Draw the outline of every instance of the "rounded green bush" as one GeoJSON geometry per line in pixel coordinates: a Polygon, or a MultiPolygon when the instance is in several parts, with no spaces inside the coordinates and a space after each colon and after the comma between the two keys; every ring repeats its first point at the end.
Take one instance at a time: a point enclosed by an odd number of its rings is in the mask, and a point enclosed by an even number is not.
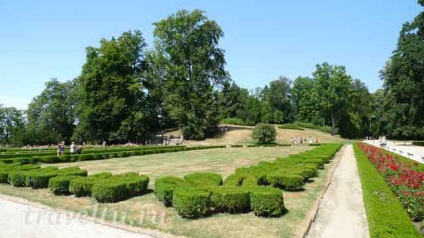
{"type": "Polygon", "coordinates": [[[188,182],[198,186],[217,186],[222,185],[222,177],[220,174],[212,173],[194,173],[184,176],[184,179],[188,182]]]}
{"type": "Polygon", "coordinates": [[[172,202],[174,207],[179,215],[184,218],[196,218],[210,214],[210,192],[202,190],[203,189],[198,188],[181,186],[175,189],[173,194],[173,198],[172,202]]]}
{"type": "Polygon", "coordinates": [[[239,187],[235,187],[220,186],[212,188],[211,203],[213,208],[218,212],[226,212],[233,213],[248,212],[250,209],[250,194],[249,190],[239,187]]]}
{"type": "Polygon", "coordinates": [[[155,189],[154,191],[155,195],[158,199],[158,200],[163,202],[165,206],[170,206],[172,205],[173,193],[177,186],[179,186],[185,183],[185,180],[181,179],[181,178],[169,176],[170,177],[164,177],[160,178],[155,181],[155,189]]]}
{"type": "Polygon", "coordinates": [[[262,123],[258,123],[254,128],[252,134],[253,139],[257,141],[258,144],[270,144],[275,142],[277,133],[275,128],[274,125],[262,123]]]}
{"type": "Polygon", "coordinates": [[[251,210],[253,210],[256,216],[271,217],[277,217],[283,215],[284,211],[285,211],[284,202],[283,198],[282,191],[276,188],[260,186],[250,192],[250,196],[251,210]]]}
{"type": "Polygon", "coordinates": [[[62,195],[60,194],[66,195],[70,194],[69,188],[71,180],[75,179],[77,177],[75,176],[58,176],[60,177],[55,177],[50,179],[49,181],[48,188],[56,195],[62,195]]]}

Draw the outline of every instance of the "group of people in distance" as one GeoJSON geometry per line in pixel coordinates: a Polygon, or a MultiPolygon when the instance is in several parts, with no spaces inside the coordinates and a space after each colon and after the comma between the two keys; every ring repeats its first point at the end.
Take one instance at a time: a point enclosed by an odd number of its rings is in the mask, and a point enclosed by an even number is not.
{"type": "MultiPolygon", "coordinates": [[[[75,142],[72,142],[70,146],[70,153],[73,154],[81,154],[82,152],[82,148],[76,145],[75,142]]],[[[65,155],[65,141],[62,141],[58,143],[57,150],[57,156],[60,156],[65,155]]]]}
{"type": "MultiPolygon", "coordinates": [[[[291,137],[290,142],[290,143],[292,146],[295,145],[299,145],[306,144],[308,142],[310,144],[312,144],[314,142],[313,137],[309,136],[308,141],[306,137],[305,138],[299,137],[301,138],[295,137],[291,137]]],[[[316,136],[315,138],[315,142],[317,145],[318,141],[318,139],[316,136]]]]}

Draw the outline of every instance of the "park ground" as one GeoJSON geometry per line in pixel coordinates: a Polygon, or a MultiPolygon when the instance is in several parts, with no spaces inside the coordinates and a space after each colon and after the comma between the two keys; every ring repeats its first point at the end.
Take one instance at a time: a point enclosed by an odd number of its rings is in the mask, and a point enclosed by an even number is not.
{"type": "MultiPolygon", "coordinates": [[[[0,185],[0,193],[13,197],[17,197],[63,211],[69,211],[93,216],[95,208],[100,211],[106,211],[104,217],[110,221],[116,213],[119,222],[125,216],[124,223],[140,228],[144,231],[153,231],[158,232],[154,236],[166,236],[170,234],[174,236],[205,237],[301,237],[308,226],[319,198],[327,183],[336,163],[331,163],[311,182],[305,185],[305,190],[298,192],[284,192],[285,204],[289,212],[278,219],[266,219],[257,217],[252,213],[234,215],[230,214],[220,214],[205,218],[194,220],[179,219],[174,208],[168,208],[158,201],[152,192],[139,197],[116,203],[99,204],[89,198],[77,198],[73,196],[55,196],[46,189],[14,188],[9,185],[0,185]]],[[[209,171],[221,174],[224,178],[233,173],[236,168],[256,164],[262,161],[271,161],[279,157],[283,157],[311,149],[308,145],[299,146],[236,148],[227,148],[159,154],[74,163],[56,164],[61,167],[78,166],[88,170],[89,174],[108,171],[114,173],[120,173],[132,171],[148,175],[151,179],[149,188],[153,190],[155,179],[162,176],[171,175],[181,177],[188,173],[209,171]]],[[[232,136],[231,144],[239,144],[250,137],[250,130],[230,130],[226,136],[232,136]]],[[[304,137],[313,136],[312,132],[286,130],[289,138],[291,132],[293,136],[304,137]]],[[[314,132],[319,134],[322,139],[327,138],[320,132],[314,132]]],[[[279,136],[279,141],[283,142],[287,138],[279,136]]],[[[337,153],[335,161],[340,158],[341,153],[337,153]]],[[[230,140],[224,137],[213,140],[230,140]]],[[[322,142],[336,142],[334,140],[322,142]]],[[[329,140],[334,138],[328,135],[329,140]]],[[[337,140],[341,141],[341,139],[333,137],[337,140]]]]}

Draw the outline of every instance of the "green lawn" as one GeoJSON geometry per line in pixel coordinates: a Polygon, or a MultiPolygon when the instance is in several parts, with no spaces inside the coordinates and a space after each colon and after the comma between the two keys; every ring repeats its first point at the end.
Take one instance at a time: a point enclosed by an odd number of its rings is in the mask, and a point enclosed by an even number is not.
{"type": "MultiPolygon", "coordinates": [[[[151,193],[114,204],[103,204],[99,205],[97,216],[103,216],[104,210],[107,218],[112,219],[113,211],[121,215],[126,213],[126,222],[139,227],[157,230],[169,234],[193,237],[299,237],[306,229],[308,220],[312,215],[311,211],[325,185],[329,175],[328,171],[334,168],[335,161],[320,172],[319,177],[315,178],[313,182],[306,184],[304,192],[284,192],[284,198],[288,213],[279,218],[263,218],[257,217],[252,213],[238,215],[222,214],[196,220],[180,219],[177,215],[175,209],[166,207],[151,193]],[[156,222],[152,221],[153,214],[157,214],[157,221],[163,216],[163,222],[156,222]],[[144,218],[140,225],[140,216],[144,218]]],[[[278,157],[283,157],[291,153],[297,153],[311,148],[307,146],[302,147],[246,148],[229,148],[159,154],[134,157],[82,162],[57,165],[61,167],[76,166],[86,169],[91,173],[109,171],[115,173],[134,171],[142,173],[151,177],[150,189],[154,187],[153,182],[155,178],[165,175],[181,176],[196,171],[207,171],[218,172],[225,177],[232,173],[235,168],[259,163],[259,161],[271,161],[278,157]]],[[[46,189],[35,190],[28,188],[14,188],[9,185],[1,184],[0,193],[24,198],[57,208],[88,214],[92,214],[93,208],[97,203],[89,198],[76,198],[72,196],[55,196],[46,189]]],[[[336,157],[340,158],[340,152],[336,157]]],[[[119,220],[123,217],[119,216],[119,220]]]]}
{"type": "Polygon", "coordinates": [[[197,172],[213,172],[220,173],[224,178],[233,173],[236,168],[256,164],[262,161],[271,161],[277,158],[286,156],[290,153],[299,153],[306,150],[312,149],[312,147],[306,146],[298,146],[294,147],[276,147],[228,148],[189,151],[149,155],[103,160],[87,161],[71,163],[48,164],[48,166],[59,166],[60,168],[72,166],[79,166],[80,168],[88,170],[89,174],[108,171],[113,173],[136,172],[149,176],[151,180],[150,187],[152,188],[153,182],[157,177],[170,175],[182,177],[188,173],[197,172]]]}

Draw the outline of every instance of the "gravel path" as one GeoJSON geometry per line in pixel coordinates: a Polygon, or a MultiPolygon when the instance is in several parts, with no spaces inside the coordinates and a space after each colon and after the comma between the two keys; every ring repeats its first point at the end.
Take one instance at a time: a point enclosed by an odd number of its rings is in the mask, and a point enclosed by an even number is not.
{"type": "Polygon", "coordinates": [[[151,236],[139,234],[100,224],[82,218],[78,215],[53,210],[40,207],[36,207],[26,204],[16,202],[6,199],[0,195],[0,238],[12,237],[17,238],[54,238],[58,237],[63,238],[91,237],[106,238],[150,238],[151,236]]]}
{"type": "Polygon", "coordinates": [[[347,145],[342,156],[339,164],[335,171],[331,184],[322,199],[319,207],[319,211],[315,221],[312,225],[311,229],[307,237],[315,238],[316,237],[326,237],[330,238],[337,237],[350,238],[365,237],[369,237],[368,226],[362,196],[362,190],[352,145],[347,145]]]}

